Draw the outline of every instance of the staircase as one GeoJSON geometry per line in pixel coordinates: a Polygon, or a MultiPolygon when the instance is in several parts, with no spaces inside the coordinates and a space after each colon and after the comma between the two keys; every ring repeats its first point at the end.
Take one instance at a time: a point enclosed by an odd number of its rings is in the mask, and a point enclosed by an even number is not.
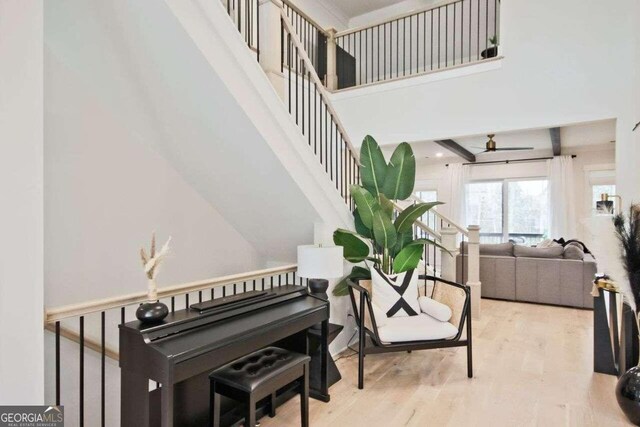
{"type": "MultiPolygon", "coordinates": [[[[272,2],[264,2],[254,14],[254,0],[222,0],[221,4],[225,7],[232,22],[247,43],[250,53],[256,53],[259,62],[305,140],[307,147],[321,166],[343,201],[351,211],[355,205],[349,194],[350,185],[360,183],[359,154],[333,106],[325,83],[329,80],[335,65],[335,40],[332,33],[323,30],[301,10],[286,0],[279,4],[272,2]],[[264,31],[269,28],[273,30],[279,27],[279,38],[264,31]],[[246,15],[239,13],[243,8],[248,11],[246,15]],[[325,76],[324,82],[319,75],[318,70],[325,76]],[[258,34],[257,39],[251,34],[258,34]]],[[[441,244],[451,252],[452,256],[445,255],[434,245],[425,245],[422,266],[425,272],[452,280],[457,279],[455,260],[460,242],[467,241],[477,243],[479,239],[474,230],[463,227],[433,209],[414,225],[415,238],[428,238],[441,244]]],[[[462,268],[458,280],[473,283],[479,282],[476,269],[470,266],[468,278],[461,276],[466,269],[462,268]]],[[[396,204],[395,210],[400,213],[404,207],[396,204]]],[[[475,313],[480,313],[477,295],[475,313]]],[[[412,203],[420,203],[419,199],[413,197],[412,203]]],[[[462,262],[466,262],[467,257],[461,256],[462,262]]],[[[470,245],[474,251],[478,248],[470,245]]]]}

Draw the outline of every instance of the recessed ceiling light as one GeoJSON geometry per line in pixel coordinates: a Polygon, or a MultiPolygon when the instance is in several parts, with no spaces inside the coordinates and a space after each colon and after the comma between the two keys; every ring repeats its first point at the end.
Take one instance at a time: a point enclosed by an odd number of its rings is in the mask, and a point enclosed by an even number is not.
{"type": "Polygon", "coordinates": [[[436,157],[443,157],[443,153],[442,152],[438,152],[437,154],[436,152],[436,157]]]}

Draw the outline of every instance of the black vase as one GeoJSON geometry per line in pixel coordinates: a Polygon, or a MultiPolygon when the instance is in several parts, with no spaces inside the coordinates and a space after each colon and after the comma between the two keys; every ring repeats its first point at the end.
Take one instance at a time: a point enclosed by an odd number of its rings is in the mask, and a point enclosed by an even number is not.
{"type": "Polygon", "coordinates": [[[157,323],[161,321],[168,315],[169,311],[167,305],[159,301],[149,302],[141,304],[136,311],[136,316],[141,322],[146,323],[157,323]]]}
{"type": "Polygon", "coordinates": [[[498,47],[496,46],[491,46],[481,52],[481,57],[485,59],[496,57],[498,53],[498,47]]]}
{"type": "Polygon", "coordinates": [[[616,397],[620,407],[630,421],[635,425],[640,425],[640,367],[636,366],[631,368],[620,377],[616,387],[616,397]]]}

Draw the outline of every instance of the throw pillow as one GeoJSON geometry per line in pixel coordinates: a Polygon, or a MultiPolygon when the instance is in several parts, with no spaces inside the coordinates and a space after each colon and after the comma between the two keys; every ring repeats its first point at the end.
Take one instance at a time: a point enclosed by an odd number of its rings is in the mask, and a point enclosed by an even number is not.
{"type": "Polygon", "coordinates": [[[579,260],[583,260],[585,255],[585,254],[581,247],[580,247],[576,245],[570,245],[572,244],[568,245],[564,248],[564,258],[566,259],[579,260]]]}
{"type": "Polygon", "coordinates": [[[563,256],[564,248],[561,246],[545,248],[541,248],[531,247],[520,245],[514,245],[514,255],[517,257],[544,258],[562,258],[563,256]]]}
{"type": "Polygon", "coordinates": [[[418,300],[422,312],[442,322],[448,322],[452,316],[452,312],[451,308],[446,305],[425,296],[421,296],[418,300]]]}
{"type": "Polygon", "coordinates": [[[537,248],[545,248],[563,246],[561,245],[553,240],[554,239],[545,239],[536,245],[537,248]]]}
{"type": "Polygon", "coordinates": [[[373,300],[376,306],[388,317],[393,317],[414,316],[419,314],[420,308],[418,301],[418,273],[414,270],[394,275],[387,275],[375,268],[371,270],[373,290],[373,300]]]}

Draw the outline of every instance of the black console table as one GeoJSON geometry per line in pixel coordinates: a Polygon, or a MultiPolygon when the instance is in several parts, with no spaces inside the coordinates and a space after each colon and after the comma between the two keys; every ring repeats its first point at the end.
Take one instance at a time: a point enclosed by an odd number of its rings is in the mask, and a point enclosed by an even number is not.
{"type": "Polygon", "coordinates": [[[638,331],[632,310],[626,303],[622,303],[622,297],[620,293],[601,288],[598,288],[599,294],[594,299],[594,372],[620,376],[629,369],[637,364],[638,358],[638,331]],[[619,314],[620,305],[623,313],[619,314]]]}

